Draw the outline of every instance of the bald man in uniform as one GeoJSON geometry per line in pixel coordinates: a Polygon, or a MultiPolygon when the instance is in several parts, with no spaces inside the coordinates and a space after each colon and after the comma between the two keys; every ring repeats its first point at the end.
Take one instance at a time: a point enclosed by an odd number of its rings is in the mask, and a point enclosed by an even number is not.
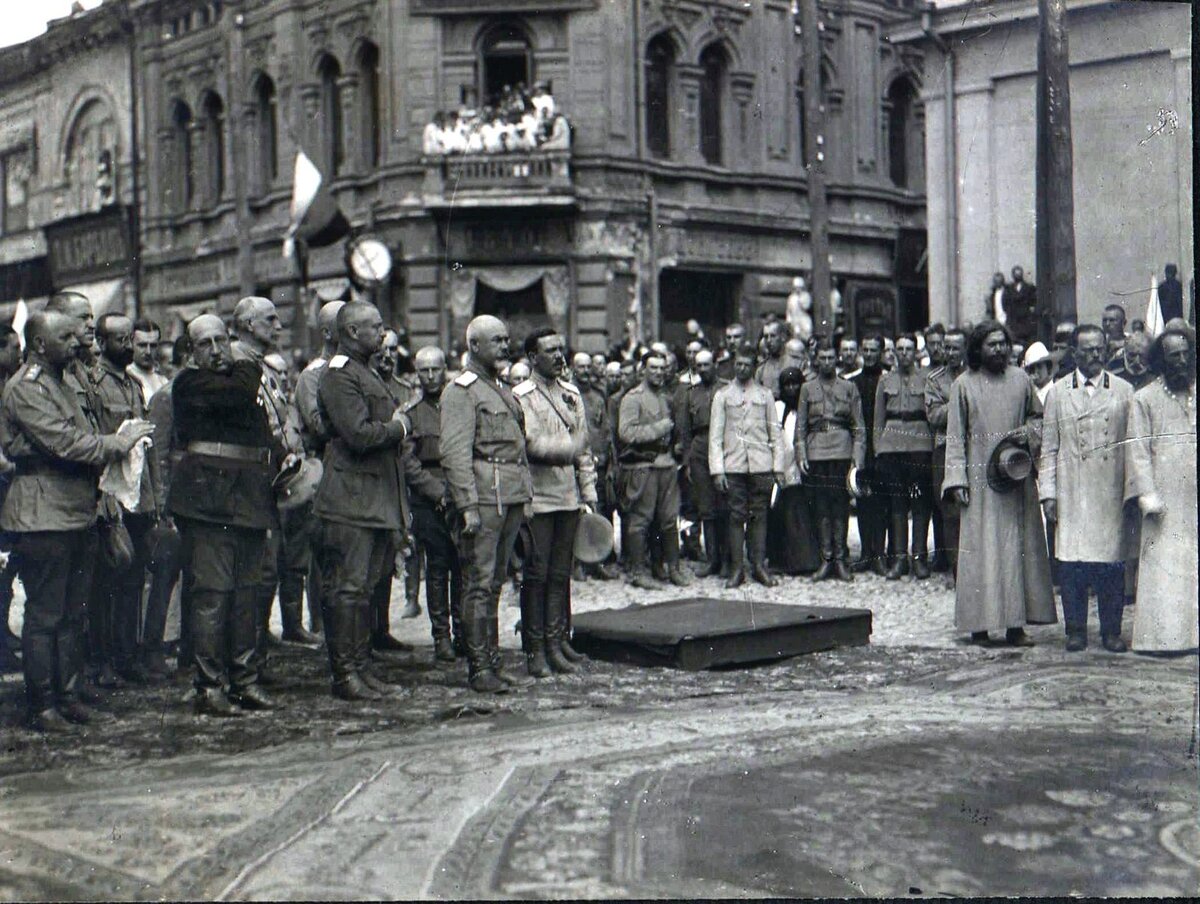
{"type": "Polygon", "coordinates": [[[134,421],[114,433],[100,435],[79,405],[78,400],[64,380],[64,371],[77,357],[81,338],[76,323],[65,314],[34,313],[25,326],[28,360],[6,384],[0,409],[0,442],[16,469],[0,517],[0,528],[15,537],[18,572],[27,595],[21,645],[30,728],[60,734],[93,720],[96,715],[81,704],[83,623],[97,548],[96,520],[99,468],[124,457],[141,438],[152,434],[154,428],[146,421],[134,421]]]}
{"type": "Polygon", "coordinates": [[[256,647],[258,624],[256,601],[268,531],[277,524],[271,480],[289,457],[272,431],[259,400],[262,366],[251,360],[235,361],[226,327],[216,315],[200,315],[187,326],[195,367],[182,370],[174,380],[172,394],[174,432],[183,455],[172,471],[167,505],[182,535],[184,593],[190,605],[197,714],[221,717],[240,717],[242,709],[273,710],[275,703],[259,686],[256,647]]]}
{"type": "Polygon", "coordinates": [[[524,416],[520,405],[498,375],[500,364],[510,359],[508,328],[497,318],[485,315],[473,319],[466,330],[468,353],[465,369],[442,391],[440,455],[455,510],[454,525],[462,570],[469,685],[477,693],[496,693],[513,686],[529,686],[534,680],[509,674],[503,670],[499,647],[498,600],[519,528],[531,510],[532,487],[525,446],[524,416]]]}

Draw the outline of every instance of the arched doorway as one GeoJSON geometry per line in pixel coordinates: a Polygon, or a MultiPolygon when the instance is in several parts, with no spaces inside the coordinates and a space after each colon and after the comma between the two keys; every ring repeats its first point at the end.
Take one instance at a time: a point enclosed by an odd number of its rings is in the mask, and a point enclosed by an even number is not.
{"type": "Polygon", "coordinates": [[[476,289],[476,316],[488,314],[498,317],[508,325],[512,352],[515,358],[522,354],[524,339],[536,328],[553,326],[545,308],[543,280],[539,279],[524,288],[510,291],[495,288],[480,280],[476,289]]]}
{"type": "Polygon", "coordinates": [[[483,103],[493,105],[501,98],[505,87],[515,88],[519,85],[530,87],[534,77],[530,42],[524,31],[510,22],[493,26],[480,39],[479,64],[480,96],[483,103]]]}

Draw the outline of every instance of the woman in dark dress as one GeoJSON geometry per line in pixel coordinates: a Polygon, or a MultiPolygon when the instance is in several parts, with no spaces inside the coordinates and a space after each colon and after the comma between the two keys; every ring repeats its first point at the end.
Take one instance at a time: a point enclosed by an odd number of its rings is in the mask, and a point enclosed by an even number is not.
{"type": "Polygon", "coordinates": [[[787,368],[780,373],[779,399],[776,403],[777,413],[780,419],[785,450],[785,484],[777,490],[776,496],[768,517],[768,557],[772,570],[783,574],[796,575],[814,572],[820,565],[820,550],[808,489],[801,483],[801,476],[794,459],[795,422],[800,389],[804,381],[803,372],[797,368],[787,368]]]}

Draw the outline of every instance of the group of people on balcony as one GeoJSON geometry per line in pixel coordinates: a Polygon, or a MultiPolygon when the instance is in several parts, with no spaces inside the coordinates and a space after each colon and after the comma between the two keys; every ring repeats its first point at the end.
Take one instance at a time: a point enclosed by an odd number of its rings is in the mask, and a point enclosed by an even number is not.
{"type": "Polygon", "coordinates": [[[570,145],[570,126],[565,116],[557,112],[554,99],[545,83],[536,83],[532,92],[527,91],[523,82],[514,87],[506,85],[494,101],[478,109],[464,108],[457,111],[438,111],[423,132],[423,153],[428,156],[456,154],[492,154],[541,150],[567,150],[570,145]]]}

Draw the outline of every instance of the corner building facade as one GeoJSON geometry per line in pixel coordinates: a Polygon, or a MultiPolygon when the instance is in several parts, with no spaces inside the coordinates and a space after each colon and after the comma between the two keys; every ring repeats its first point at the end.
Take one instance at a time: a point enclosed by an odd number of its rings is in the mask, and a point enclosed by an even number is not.
{"type": "MultiPolygon", "coordinates": [[[[347,290],[342,248],[312,250],[307,297],[280,246],[288,223],[293,155],[302,146],[320,166],[353,226],[385,239],[396,261],[391,281],[373,294],[386,319],[409,328],[415,346],[457,338],[472,315],[494,312],[509,319],[516,339],[537,324],[552,323],[579,349],[600,350],[635,316],[646,334],[677,341],[691,316],[713,331],[736,319],[754,325],[771,310],[782,316],[792,279],[812,269],[802,123],[806,93],[798,20],[790,2],[687,0],[129,0],[137,41],[147,186],[143,224],[143,309],[174,331],[201,310],[228,312],[243,293],[274,297],[296,346],[312,342],[316,307],[347,290]],[[437,112],[473,107],[508,84],[544,82],[571,126],[570,150],[423,157],[421,133],[437,112]]],[[[833,0],[822,5],[822,75],[832,266],[851,331],[920,327],[929,315],[924,274],[925,218],[921,52],[888,44],[883,34],[915,13],[909,0],[833,0]]]]}

